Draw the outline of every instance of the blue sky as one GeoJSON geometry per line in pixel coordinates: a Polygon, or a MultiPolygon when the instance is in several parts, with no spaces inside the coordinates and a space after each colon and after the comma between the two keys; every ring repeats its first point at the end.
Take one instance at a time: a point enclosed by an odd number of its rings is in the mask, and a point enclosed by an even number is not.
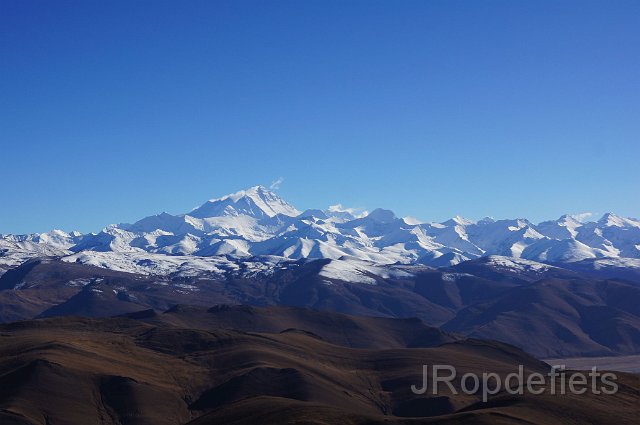
{"type": "Polygon", "coordinates": [[[379,206],[426,220],[444,220],[457,214],[472,218],[528,217],[536,221],[569,213],[613,211],[626,216],[640,216],[640,28],[640,2],[634,1],[327,1],[60,1],[2,0],[0,7],[0,233],[21,233],[55,229],[95,231],[112,222],[125,222],[163,211],[182,213],[210,198],[284,177],[278,193],[300,209],[336,204],[372,209],[379,206]]]}

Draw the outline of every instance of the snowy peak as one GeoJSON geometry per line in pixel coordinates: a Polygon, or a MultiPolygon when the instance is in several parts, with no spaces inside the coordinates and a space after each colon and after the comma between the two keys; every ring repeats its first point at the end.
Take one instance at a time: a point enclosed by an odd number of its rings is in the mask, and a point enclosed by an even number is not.
{"type": "Polygon", "coordinates": [[[329,206],[326,210],[323,211],[328,217],[344,221],[355,220],[353,219],[361,218],[367,215],[367,212],[359,210],[352,208],[346,208],[339,204],[329,206]]]}
{"type": "Polygon", "coordinates": [[[577,219],[572,215],[564,214],[555,222],[564,227],[569,227],[573,228],[581,226],[583,224],[577,219]]]}
{"type": "Polygon", "coordinates": [[[552,239],[556,239],[560,240],[570,238],[575,238],[577,234],[577,229],[583,225],[571,215],[563,215],[557,220],[546,221],[535,226],[537,231],[546,236],[552,239]]]}
{"type": "Polygon", "coordinates": [[[451,219],[444,222],[441,224],[448,226],[455,226],[457,225],[466,226],[470,225],[475,224],[474,222],[458,215],[451,218],[451,219]]]}
{"type": "Polygon", "coordinates": [[[311,218],[319,219],[323,220],[328,218],[327,214],[323,211],[318,209],[307,209],[299,215],[296,217],[300,219],[311,218]]]}
{"type": "Polygon", "coordinates": [[[213,217],[247,215],[256,218],[273,217],[279,214],[292,217],[298,216],[300,212],[273,192],[262,186],[256,186],[219,198],[210,200],[203,205],[187,214],[197,218],[208,218],[213,217]]]}
{"type": "Polygon", "coordinates": [[[636,227],[640,228],[640,221],[621,217],[610,212],[604,214],[597,223],[601,226],[606,227],[618,227],[622,228],[631,227],[636,227]]]}
{"type": "Polygon", "coordinates": [[[393,211],[380,208],[378,208],[370,212],[366,217],[366,219],[382,223],[388,223],[394,221],[396,217],[393,211]]]}

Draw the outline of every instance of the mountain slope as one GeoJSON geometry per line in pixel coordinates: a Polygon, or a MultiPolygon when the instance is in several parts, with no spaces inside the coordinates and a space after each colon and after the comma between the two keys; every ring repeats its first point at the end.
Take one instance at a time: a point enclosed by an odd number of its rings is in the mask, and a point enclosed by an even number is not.
{"type": "Polygon", "coordinates": [[[541,357],[601,356],[616,354],[634,354],[640,352],[640,303],[640,286],[623,281],[564,280],[542,280],[526,285],[511,288],[489,302],[472,304],[459,311],[454,319],[444,324],[443,329],[472,337],[497,339],[526,349],[531,354],[541,357]]]}
{"type": "MultiPolygon", "coordinates": [[[[246,324],[242,331],[285,332],[280,324],[287,321],[287,306],[354,315],[382,317],[377,325],[382,336],[387,334],[388,318],[419,319],[429,326],[444,326],[446,330],[471,336],[501,340],[543,357],[636,354],[640,352],[640,312],[635,306],[640,305],[640,281],[602,280],[596,276],[548,265],[505,257],[491,256],[436,270],[421,266],[382,266],[356,260],[301,260],[268,264],[269,258],[256,258],[240,262],[219,260],[207,277],[190,273],[179,256],[176,263],[185,272],[159,276],[128,273],[54,259],[31,261],[0,276],[0,322],[54,316],[104,317],[151,309],[170,312],[157,316],[179,326],[182,316],[189,318],[189,325],[209,331],[230,321],[246,324]],[[231,307],[209,310],[184,311],[172,309],[177,303],[203,306],[244,304],[271,308],[263,310],[252,307],[231,307]]],[[[366,343],[355,336],[363,332],[357,319],[344,319],[339,315],[319,315],[324,319],[330,319],[341,336],[361,345],[366,343]]],[[[419,335],[431,335],[420,321],[407,320],[404,341],[407,345],[418,344],[419,335]]],[[[310,312],[297,316],[310,331],[317,334],[314,324],[319,313],[310,312]]],[[[331,341],[338,336],[318,335],[331,341]]]]}
{"type": "MultiPolygon", "coordinates": [[[[391,348],[432,347],[457,340],[455,336],[449,335],[425,324],[417,319],[396,319],[376,317],[353,316],[322,311],[289,307],[258,307],[242,305],[223,305],[209,308],[178,305],[161,314],[149,313],[148,318],[142,318],[145,322],[155,324],[169,324],[173,326],[193,328],[210,331],[221,329],[233,329],[245,332],[259,332],[276,333],[303,332],[329,343],[354,348],[391,348]]],[[[139,317],[139,312],[132,317],[139,317]]]]}
{"type": "MultiPolygon", "coordinates": [[[[460,373],[491,371],[504,377],[523,364],[526,375],[533,372],[548,373],[549,366],[510,346],[489,341],[468,340],[431,348],[354,349],[328,343],[306,332],[248,333],[222,329],[208,331],[122,318],[111,319],[62,318],[26,322],[0,326],[0,421],[4,424],[36,425],[51,424],[78,425],[98,423],[108,425],[135,425],[232,424],[355,423],[362,424],[455,423],[552,424],[573,421],[597,424],[615,423],[630,424],[636,421],[638,378],[619,373],[620,391],[612,396],[491,395],[486,403],[482,403],[480,394],[455,394],[444,386],[438,396],[412,394],[409,386],[422,382],[422,364],[449,364],[460,373]]],[[[460,377],[452,383],[460,391],[460,377]]],[[[296,328],[296,321],[284,325],[296,328]]]]}

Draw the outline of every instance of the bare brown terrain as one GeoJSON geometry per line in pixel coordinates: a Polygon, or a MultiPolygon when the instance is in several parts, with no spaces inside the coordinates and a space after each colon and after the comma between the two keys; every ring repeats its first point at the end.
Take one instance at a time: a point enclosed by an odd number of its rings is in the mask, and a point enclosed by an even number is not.
{"type": "MultiPolygon", "coordinates": [[[[65,263],[56,259],[32,260],[0,275],[0,323],[42,317],[68,316],[107,317],[150,309],[164,311],[177,304],[202,305],[236,304],[260,306],[293,306],[363,316],[377,316],[389,318],[417,318],[432,326],[438,326],[450,332],[479,339],[494,339],[514,345],[539,358],[637,355],[640,351],[640,282],[620,279],[602,279],[562,269],[551,269],[541,275],[493,269],[483,260],[468,261],[445,269],[419,269],[412,278],[395,279],[370,276],[377,284],[371,285],[335,280],[329,286],[318,272],[328,260],[311,261],[264,276],[218,279],[148,276],[121,272],[79,264],[65,263]]],[[[218,315],[217,325],[226,326],[232,323],[242,329],[260,332],[272,332],[270,327],[243,328],[235,318],[218,315]]],[[[310,327],[319,317],[307,317],[305,324],[310,327]]],[[[202,319],[182,324],[188,328],[202,319]]]]}
{"type": "Polygon", "coordinates": [[[497,342],[477,340],[460,340],[414,321],[357,317],[289,308],[245,310],[241,307],[219,307],[212,310],[182,307],[160,314],[149,311],[124,317],[101,319],[60,317],[12,323],[0,326],[0,423],[10,425],[65,425],[106,424],[110,425],[257,424],[374,424],[461,423],[498,424],[637,423],[640,382],[637,375],[619,374],[620,389],[616,395],[511,395],[501,391],[483,404],[479,395],[454,394],[445,388],[439,395],[413,395],[409,386],[422,383],[422,364],[451,364],[459,371],[454,385],[460,389],[459,376],[467,372],[493,371],[503,376],[523,365],[527,374],[533,372],[547,373],[549,366],[514,347],[497,342]],[[419,343],[407,338],[406,327],[425,332],[419,343]],[[336,324],[352,330],[355,339],[349,340],[336,324]],[[248,328],[264,326],[259,333],[248,328]],[[247,322],[249,316],[257,319],[253,324],[247,322]]]}

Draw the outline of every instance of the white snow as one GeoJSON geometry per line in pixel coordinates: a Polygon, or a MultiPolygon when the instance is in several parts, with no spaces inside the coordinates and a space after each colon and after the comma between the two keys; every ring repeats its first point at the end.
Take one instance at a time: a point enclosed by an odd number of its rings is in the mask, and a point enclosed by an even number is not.
{"type": "Polygon", "coordinates": [[[466,273],[443,273],[441,277],[442,280],[446,282],[455,282],[459,279],[463,277],[465,277],[474,276],[466,273]]]}
{"type": "Polygon", "coordinates": [[[319,274],[321,276],[326,278],[339,280],[347,282],[368,284],[375,285],[376,281],[375,279],[366,275],[364,271],[358,268],[351,263],[337,260],[333,260],[323,267],[319,274]]]}
{"type": "Polygon", "coordinates": [[[487,264],[497,270],[508,270],[522,272],[534,272],[541,273],[553,269],[557,269],[557,267],[533,261],[517,258],[513,258],[502,256],[492,256],[494,255],[488,257],[487,264]]]}

